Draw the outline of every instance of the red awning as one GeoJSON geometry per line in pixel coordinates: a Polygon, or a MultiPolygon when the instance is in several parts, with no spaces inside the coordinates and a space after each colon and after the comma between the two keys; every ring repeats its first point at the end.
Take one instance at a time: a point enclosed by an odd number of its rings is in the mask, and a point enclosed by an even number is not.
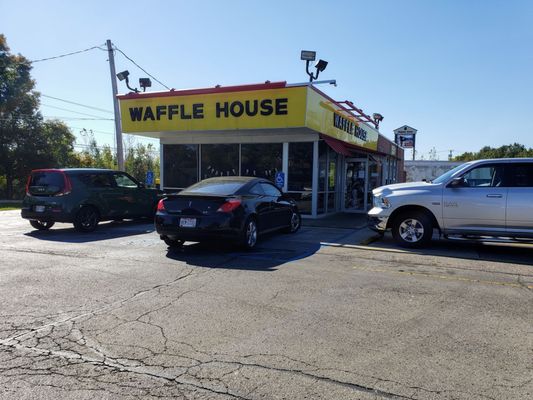
{"type": "Polygon", "coordinates": [[[349,146],[342,141],[339,140],[328,136],[326,135],[321,135],[321,138],[336,152],[343,155],[348,157],[353,156],[353,154],[349,146]]]}

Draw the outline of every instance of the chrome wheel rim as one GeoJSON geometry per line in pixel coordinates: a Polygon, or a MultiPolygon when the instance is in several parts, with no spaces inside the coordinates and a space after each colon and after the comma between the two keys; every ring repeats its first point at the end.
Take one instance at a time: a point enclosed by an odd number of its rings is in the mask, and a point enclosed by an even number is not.
{"type": "Polygon", "coordinates": [[[257,229],[256,225],[254,221],[250,221],[247,226],[246,234],[247,242],[248,247],[252,247],[256,244],[257,238],[257,229]]]}
{"type": "Polygon", "coordinates": [[[291,219],[291,231],[295,231],[299,228],[300,222],[300,218],[297,213],[293,213],[291,219]]]}
{"type": "Polygon", "coordinates": [[[402,239],[407,242],[414,243],[418,242],[422,238],[424,234],[424,228],[420,221],[413,218],[411,218],[403,221],[400,225],[399,229],[399,233],[402,239]]]}

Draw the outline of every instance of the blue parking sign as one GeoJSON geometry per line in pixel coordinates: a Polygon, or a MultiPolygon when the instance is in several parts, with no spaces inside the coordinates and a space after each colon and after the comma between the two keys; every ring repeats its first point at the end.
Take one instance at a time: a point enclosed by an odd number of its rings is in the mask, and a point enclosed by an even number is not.
{"type": "Polygon", "coordinates": [[[154,182],[154,175],[153,171],[147,171],[146,178],[146,182],[145,182],[147,186],[152,186],[154,182]]]}
{"type": "Polygon", "coordinates": [[[279,171],[281,172],[277,172],[275,176],[275,183],[278,188],[280,188],[280,189],[284,187],[285,180],[285,176],[284,172],[283,172],[279,171]]]}

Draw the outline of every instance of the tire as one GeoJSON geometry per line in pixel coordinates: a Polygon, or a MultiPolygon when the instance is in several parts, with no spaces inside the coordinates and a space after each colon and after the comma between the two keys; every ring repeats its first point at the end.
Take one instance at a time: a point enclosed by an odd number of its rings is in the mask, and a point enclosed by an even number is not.
{"type": "Polygon", "coordinates": [[[73,222],[74,226],[77,231],[86,233],[91,232],[95,230],[98,224],[99,220],[99,214],[98,210],[94,207],[90,206],[83,206],[76,214],[73,222]]]}
{"type": "Polygon", "coordinates": [[[166,243],[168,247],[175,249],[180,248],[183,246],[184,242],[183,240],[177,239],[172,239],[166,236],[161,236],[161,239],[166,243]]]}
{"type": "Polygon", "coordinates": [[[31,226],[38,230],[44,231],[45,230],[49,230],[55,223],[56,222],[47,221],[31,220],[29,221],[31,225],[31,226]]]}
{"type": "Polygon", "coordinates": [[[397,244],[403,247],[412,248],[420,248],[426,246],[430,243],[433,233],[433,224],[430,216],[426,213],[418,211],[419,212],[408,212],[401,214],[394,219],[392,226],[392,235],[397,244]]]}
{"type": "Polygon", "coordinates": [[[240,244],[244,249],[249,250],[254,248],[257,243],[258,236],[258,232],[257,223],[255,218],[251,217],[246,220],[241,235],[240,244]]]}
{"type": "Polygon", "coordinates": [[[286,233],[295,233],[300,229],[301,225],[301,217],[300,212],[292,210],[289,225],[288,227],[284,229],[285,234],[286,233]]]}

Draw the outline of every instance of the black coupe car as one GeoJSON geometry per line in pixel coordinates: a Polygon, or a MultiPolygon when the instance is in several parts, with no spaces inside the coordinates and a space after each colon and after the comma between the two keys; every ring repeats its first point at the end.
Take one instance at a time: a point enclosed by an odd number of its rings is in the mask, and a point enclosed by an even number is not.
{"type": "Polygon", "coordinates": [[[254,177],[217,177],[201,181],[175,194],[168,195],[159,202],[155,219],[155,225],[161,239],[171,247],[180,247],[186,241],[230,240],[236,241],[244,247],[250,249],[254,247],[260,234],[281,229],[288,233],[297,232],[301,225],[301,217],[295,201],[283,193],[268,180],[254,177]]]}

